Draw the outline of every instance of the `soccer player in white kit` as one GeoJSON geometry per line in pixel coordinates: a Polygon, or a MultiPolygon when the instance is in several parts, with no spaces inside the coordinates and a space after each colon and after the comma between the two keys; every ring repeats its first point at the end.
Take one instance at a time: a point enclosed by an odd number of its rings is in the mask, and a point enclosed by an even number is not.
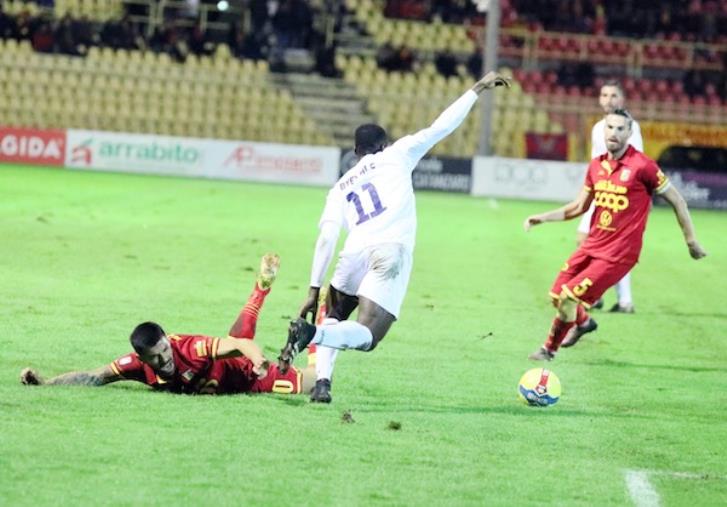
{"type": "Polygon", "coordinates": [[[360,160],[336,182],[329,192],[319,226],[319,234],[314,253],[308,297],[301,308],[299,318],[290,324],[288,340],[279,357],[280,367],[284,372],[298,353],[312,343],[317,344],[316,357],[317,383],[310,400],[317,402],[331,402],[330,381],[337,351],[348,349],[371,351],[377,346],[399,315],[412,267],[417,222],[415,200],[412,183],[412,173],[418,162],[432,147],[451,133],[462,123],[482,92],[500,86],[509,86],[509,81],[495,72],[489,72],[450,106],[428,127],[412,135],[408,135],[388,146],[385,129],[375,124],[364,124],[355,131],[355,151],[360,160]],[[332,258],[341,227],[349,231],[330,284],[327,308],[331,311],[320,326],[309,324],[305,318],[310,312],[315,316],[321,284],[332,258]],[[345,321],[356,306],[360,307],[356,321],[345,321]]]}
{"type": "MultiPolygon", "coordinates": [[[[609,80],[602,85],[599,97],[599,104],[607,115],[618,109],[623,109],[625,97],[621,84],[615,80],[609,80]]],[[[612,312],[633,313],[634,309],[631,288],[631,275],[629,271],[615,286],[618,300],[610,310],[612,312]]],[[[593,125],[591,139],[591,158],[597,157],[607,152],[605,130],[605,117],[593,125]]],[[[575,345],[583,335],[596,330],[598,326],[595,320],[589,317],[585,322],[577,324],[561,345],[566,348],[575,345]]],[[[577,244],[580,245],[588,235],[595,206],[593,203],[587,212],[583,214],[577,229],[577,244]]],[[[639,151],[643,153],[643,142],[640,127],[636,120],[632,120],[632,133],[627,142],[639,151]]],[[[600,299],[592,307],[600,309],[604,302],[600,299]]]]}

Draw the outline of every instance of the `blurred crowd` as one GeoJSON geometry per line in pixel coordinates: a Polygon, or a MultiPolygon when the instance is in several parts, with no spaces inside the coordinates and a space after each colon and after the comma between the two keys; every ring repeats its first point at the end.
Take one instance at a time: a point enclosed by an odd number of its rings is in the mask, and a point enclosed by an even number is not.
{"type": "MultiPolygon", "coordinates": [[[[314,11],[306,0],[249,1],[249,30],[244,30],[240,16],[226,18],[226,31],[203,29],[201,22],[190,21],[188,12],[168,17],[163,24],[148,32],[146,26],[133,22],[134,17],[127,13],[120,18],[98,23],[83,17],[74,18],[67,14],[59,19],[53,17],[48,9],[33,17],[27,10],[13,16],[0,11],[0,39],[28,40],[37,52],[85,56],[91,46],[109,47],[114,49],[145,50],[167,53],[176,61],[183,62],[190,55],[203,56],[213,54],[220,43],[226,43],[235,57],[249,59],[268,59],[272,67],[284,67],[283,59],[285,51],[292,49],[304,49],[310,51],[320,72],[327,75],[335,75],[335,48],[314,25],[314,11]]],[[[342,16],[342,7],[332,0],[323,4],[334,20],[342,16]]],[[[131,3],[129,7],[133,11],[134,7],[131,3]]]]}
{"type": "Polygon", "coordinates": [[[483,17],[483,13],[477,10],[477,3],[470,0],[431,0],[427,1],[411,0],[387,0],[384,9],[384,15],[388,17],[413,19],[427,21],[431,21],[438,20],[447,23],[461,23],[466,20],[470,22],[476,22],[483,17]]]}
{"type": "Polygon", "coordinates": [[[575,0],[571,1],[551,0],[510,0],[520,20],[529,23],[532,29],[542,28],[546,30],[583,33],[640,38],[661,38],[671,40],[718,42],[727,40],[727,0],[575,0]]]}

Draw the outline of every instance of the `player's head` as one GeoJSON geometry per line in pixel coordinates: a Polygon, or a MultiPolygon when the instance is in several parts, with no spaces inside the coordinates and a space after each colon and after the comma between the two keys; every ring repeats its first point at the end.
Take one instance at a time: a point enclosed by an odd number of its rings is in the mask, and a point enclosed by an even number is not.
{"type": "Polygon", "coordinates": [[[605,116],[605,135],[606,147],[610,153],[618,153],[625,147],[631,134],[633,119],[628,111],[624,109],[617,109],[605,116]]]}
{"type": "Polygon", "coordinates": [[[355,154],[361,157],[367,154],[372,154],[382,150],[387,146],[387,135],[385,130],[380,126],[376,124],[363,124],[358,127],[355,132],[355,154]]]}
{"type": "Polygon", "coordinates": [[[153,322],[145,322],[136,326],[130,336],[130,341],[140,360],[149,366],[157,373],[163,376],[169,377],[174,373],[175,368],[171,346],[167,337],[162,328],[157,324],[153,322]]]}
{"type": "Polygon", "coordinates": [[[600,89],[599,104],[603,109],[606,114],[611,113],[617,109],[623,109],[624,106],[625,96],[623,89],[619,81],[615,80],[609,80],[604,83],[600,89]]]}

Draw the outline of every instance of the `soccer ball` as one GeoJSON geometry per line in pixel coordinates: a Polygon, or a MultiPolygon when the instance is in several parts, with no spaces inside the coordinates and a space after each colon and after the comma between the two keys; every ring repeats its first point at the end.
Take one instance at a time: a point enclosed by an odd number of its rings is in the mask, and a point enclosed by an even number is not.
{"type": "Polygon", "coordinates": [[[532,406],[547,406],[555,404],[559,400],[561,393],[561,383],[555,373],[547,369],[541,368],[535,368],[527,371],[522,377],[519,382],[518,389],[518,397],[526,403],[532,406]]]}

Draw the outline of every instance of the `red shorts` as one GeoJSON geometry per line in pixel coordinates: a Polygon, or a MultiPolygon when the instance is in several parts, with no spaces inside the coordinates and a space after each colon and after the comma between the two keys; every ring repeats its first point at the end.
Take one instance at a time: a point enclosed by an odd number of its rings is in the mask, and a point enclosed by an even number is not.
{"type": "Polygon", "coordinates": [[[555,281],[550,291],[550,295],[556,299],[563,290],[571,297],[581,303],[588,308],[600,298],[606,290],[614,285],[633,268],[633,264],[616,263],[593,257],[581,251],[577,250],[567,261],[555,281]]]}
{"type": "Polygon", "coordinates": [[[278,368],[277,364],[271,364],[265,377],[254,382],[250,391],[252,393],[269,393],[269,392],[281,394],[300,394],[302,387],[302,372],[294,367],[290,367],[286,374],[282,374],[278,368]]]}

